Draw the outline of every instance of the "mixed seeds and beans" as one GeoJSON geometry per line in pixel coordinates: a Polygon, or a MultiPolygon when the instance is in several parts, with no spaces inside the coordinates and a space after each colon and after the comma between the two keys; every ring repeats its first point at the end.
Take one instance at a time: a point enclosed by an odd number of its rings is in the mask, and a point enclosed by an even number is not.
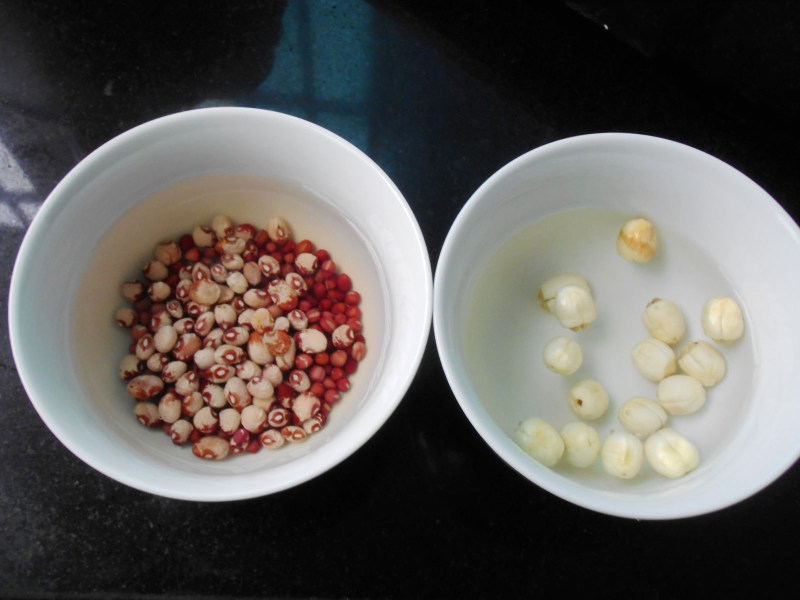
{"type": "Polygon", "coordinates": [[[249,223],[235,225],[228,216],[218,215],[209,226],[199,225],[176,241],[163,241],[156,246],[153,257],[142,269],[143,279],[122,283],[122,294],[129,304],[116,311],[116,322],[131,333],[130,353],[121,360],[119,373],[135,403],[133,413],[144,426],[163,429],[176,445],[192,444],[193,453],[201,458],[221,460],[231,454],[281,448],[284,444],[301,442],[324,427],[332,409],[350,387],[350,379],[366,355],[359,295],[347,274],[340,271],[326,250],[317,248],[310,240],[294,241],[288,224],[282,217],[272,217],[262,230],[249,223]]]}

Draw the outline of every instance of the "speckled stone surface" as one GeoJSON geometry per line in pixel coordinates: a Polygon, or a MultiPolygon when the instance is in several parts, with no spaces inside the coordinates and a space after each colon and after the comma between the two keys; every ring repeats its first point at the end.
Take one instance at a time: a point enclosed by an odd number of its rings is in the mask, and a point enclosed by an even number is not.
{"type": "Polygon", "coordinates": [[[534,486],[503,463],[475,434],[449,390],[431,338],[421,369],[401,405],[377,435],[345,462],[307,484],[266,498],[222,504],[190,503],[154,497],[120,485],[82,464],[51,435],[30,404],[16,374],[7,330],[7,289],[17,248],[38,207],[60,178],[87,153],[116,134],[151,118],[199,106],[238,105],[275,109],[313,120],[352,141],[381,165],[405,195],[418,218],[434,265],[450,224],[470,194],[498,167],[533,147],[570,135],[603,131],[632,131],[676,139],[722,158],[758,182],[798,220],[800,189],[797,8],[787,3],[710,3],[690,10],[687,3],[664,3],[661,10],[625,2],[367,3],[350,0],[310,2],[140,3],[114,9],[88,3],[0,2],[0,279],[5,291],[0,299],[0,597],[15,598],[428,598],[506,598],[582,589],[601,596],[678,597],[702,588],[708,593],[734,590],[772,596],[797,588],[794,544],[800,533],[800,472],[796,466],[757,496],[716,514],[675,522],[635,522],[582,510],[534,486]]]}

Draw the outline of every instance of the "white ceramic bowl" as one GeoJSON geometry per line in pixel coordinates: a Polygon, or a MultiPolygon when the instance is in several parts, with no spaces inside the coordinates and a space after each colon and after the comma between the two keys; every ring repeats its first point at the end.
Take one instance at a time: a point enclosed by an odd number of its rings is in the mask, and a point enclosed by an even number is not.
{"type": "Polygon", "coordinates": [[[148,122],[113,139],[81,161],[50,194],[27,233],[16,261],[11,284],[9,317],[12,346],[19,374],[34,406],[53,433],[83,461],[116,480],[142,490],[174,498],[215,501],[259,496],[297,485],[336,465],[367,441],[388,418],[405,393],[419,365],[430,327],[432,285],[429,259],[419,227],[403,196],[377,165],[348,142],[311,123],[279,113],[245,108],[213,108],[185,112],[148,122]],[[140,426],[132,414],[133,404],[117,374],[119,360],[126,354],[130,336],[113,324],[113,312],[124,303],[119,288],[124,280],[142,276],[139,270],[161,239],[174,239],[221,212],[236,221],[265,226],[267,218],[276,214],[287,219],[297,240],[307,238],[328,250],[337,264],[351,276],[362,297],[363,321],[368,353],[324,429],[303,443],[212,463],[195,458],[189,445],[177,449],[166,434],[140,426]]]}
{"type": "Polygon", "coordinates": [[[737,170],[702,152],[664,139],[628,134],[597,134],[567,139],[533,150],[500,169],[478,189],[459,214],[443,246],[434,282],[434,331],[443,367],[458,401],[477,431],[503,460],[539,486],[571,502],[600,512],[634,518],[659,519],[697,515],[725,507],[752,495],[783,473],[800,455],[800,403],[796,400],[797,366],[800,362],[800,314],[795,307],[800,291],[800,236],[797,225],[769,195],[737,170]],[[693,415],[671,418],[671,425],[696,444],[703,460],[696,470],[677,480],[664,479],[646,465],[634,480],[619,480],[605,473],[599,462],[585,471],[560,464],[551,470],[530,458],[509,437],[520,421],[531,416],[543,417],[558,428],[578,418],[568,408],[566,397],[570,385],[586,377],[601,381],[611,395],[611,409],[594,424],[603,439],[612,429],[622,429],[615,415],[622,402],[638,394],[655,399],[656,385],[642,378],[633,368],[629,353],[635,344],[648,336],[640,318],[647,303],[655,296],[675,300],[684,312],[689,331],[677,348],[704,337],[699,318],[705,300],[721,295],[736,297],[745,311],[746,328],[742,340],[721,350],[729,363],[726,379],[709,390],[705,407],[693,415]],[[565,329],[535,299],[542,281],[563,272],[583,273],[593,286],[599,317],[590,328],[577,334],[565,329]],[[641,214],[655,222],[662,243],[657,258],[645,265],[623,260],[614,249],[618,230],[627,219],[641,214]],[[585,363],[575,375],[566,378],[546,370],[541,353],[546,341],[564,333],[582,344],[585,363]]]}

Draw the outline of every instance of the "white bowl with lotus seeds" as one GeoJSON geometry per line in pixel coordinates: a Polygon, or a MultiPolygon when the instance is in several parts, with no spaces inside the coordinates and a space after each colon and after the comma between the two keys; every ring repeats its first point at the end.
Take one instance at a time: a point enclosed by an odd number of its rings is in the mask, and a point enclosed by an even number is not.
{"type": "MultiPolygon", "coordinates": [[[[762,189],[735,169],[702,152],[668,140],[632,134],[597,134],[561,140],[531,151],[500,169],[476,191],[454,222],[440,254],[434,286],[434,331],[443,367],[456,397],[475,429],[504,461],[537,485],[573,503],[603,513],[641,519],[665,519],[698,515],[727,507],[758,492],[792,466],[800,454],[800,405],[793,397],[795,366],[800,363],[800,317],[793,304],[800,291],[800,231],[789,215],[762,189]],[[512,439],[521,422],[532,417],[547,421],[559,432],[572,421],[594,427],[602,443],[613,433],[626,432],[616,413],[631,398],[657,399],[658,383],[644,378],[634,366],[631,354],[635,346],[650,337],[642,316],[654,297],[673,301],[685,318],[686,332],[672,347],[677,355],[692,342],[707,342],[722,353],[727,367],[723,379],[707,389],[704,405],[689,415],[669,415],[663,431],[651,444],[652,454],[680,444],[669,429],[690,441],[698,453],[698,465],[680,478],[666,468],[656,471],[644,455],[642,469],[628,480],[608,474],[599,458],[586,467],[575,467],[563,456],[550,467],[532,458],[512,439]],[[596,307],[596,320],[583,330],[570,331],[536,299],[541,285],[551,277],[571,272],[587,278],[596,307]],[[744,333],[735,343],[716,343],[704,332],[703,319],[715,319],[714,307],[703,309],[711,298],[732,298],[743,310],[744,333]],[[640,263],[621,256],[616,243],[625,223],[642,216],[654,223],[659,247],[651,260],[640,263]],[[569,407],[569,389],[587,378],[600,382],[609,395],[609,409],[596,420],[580,417],[569,407]],[[561,335],[580,343],[583,359],[579,368],[569,376],[552,372],[542,359],[546,344],[561,335]]],[[[589,440],[585,428],[568,428],[567,437],[589,440]]],[[[698,346],[698,360],[704,360],[703,346],[698,346]]]]}

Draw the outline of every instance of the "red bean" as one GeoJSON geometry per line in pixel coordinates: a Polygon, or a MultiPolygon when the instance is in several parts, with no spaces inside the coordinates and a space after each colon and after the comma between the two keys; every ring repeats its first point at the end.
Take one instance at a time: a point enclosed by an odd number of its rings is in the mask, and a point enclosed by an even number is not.
{"type": "Polygon", "coordinates": [[[185,252],[184,259],[190,263],[194,263],[200,260],[201,256],[200,249],[193,247],[185,252]]]}
{"type": "Polygon", "coordinates": [[[336,282],[337,288],[343,292],[349,291],[352,287],[352,281],[349,275],[342,273],[337,277],[336,282]]]}
{"type": "Polygon", "coordinates": [[[348,359],[347,351],[340,349],[334,351],[330,356],[330,363],[335,367],[344,367],[348,359]]]}
{"type": "Polygon", "coordinates": [[[136,311],[146,311],[152,306],[152,302],[149,297],[145,297],[135,302],[133,306],[136,311]]]}
{"type": "Polygon", "coordinates": [[[310,240],[304,239],[297,243],[295,250],[296,254],[309,253],[313,253],[314,245],[310,240]]]}
{"type": "Polygon", "coordinates": [[[258,248],[262,248],[266,245],[269,240],[268,234],[266,230],[262,229],[255,235],[254,240],[255,243],[258,248]]]}
{"type": "Polygon", "coordinates": [[[135,343],[148,332],[147,326],[140,324],[136,324],[130,329],[131,337],[135,343]]]}
{"type": "Polygon", "coordinates": [[[276,387],[275,392],[276,398],[282,403],[286,402],[285,401],[293,399],[296,395],[294,391],[289,385],[285,383],[281,383],[276,387]]]}
{"type": "Polygon", "coordinates": [[[191,234],[186,234],[180,237],[179,244],[181,250],[185,252],[191,249],[195,246],[193,238],[191,234]]]}
{"type": "Polygon", "coordinates": [[[314,382],[320,382],[324,379],[326,374],[325,371],[324,366],[317,364],[309,369],[308,374],[310,379],[314,382]]]}

